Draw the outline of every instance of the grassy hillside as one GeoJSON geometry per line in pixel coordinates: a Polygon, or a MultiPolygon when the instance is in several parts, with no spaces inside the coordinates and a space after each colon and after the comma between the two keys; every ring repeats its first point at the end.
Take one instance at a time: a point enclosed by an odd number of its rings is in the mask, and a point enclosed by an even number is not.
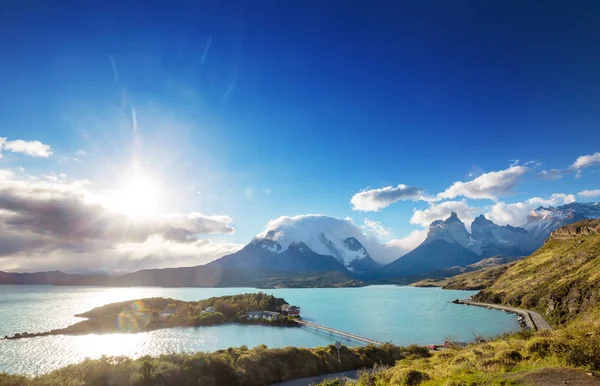
{"type": "Polygon", "coordinates": [[[353,384],[357,386],[385,386],[408,385],[435,386],[531,385],[547,386],[556,385],[600,385],[600,380],[596,372],[600,370],[600,327],[589,325],[584,328],[569,328],[537,333],[526,331],[512,334],[487,342],[482,342],[464,347],[453,348],[432,354],[430,357],[409,357],[399,360],[394,367],[363,373],[358,382],[353,383],[337,380],[323,382],[319,386],[337,386],[353,384]]]}
{"type": "Polygon", "coordinates": [[[486,288],[490,286],[515,263],[510,263],[484,268],[480,270],[463,273],[452,277],[440,279],[427,279],[411,284],[412,286],[419,287],[441,287],[444,289],[471,290],[478,290],[486,288]]]}
{"type": "Polygon", "coordinates": [[[538,311],[552,323],[559,325],[576,320],[600,316],[600,220],[588,220],[569,225],[553,232],[547,242],[539,250],[511,267],[494,282],[490,287],[476,295],[476,300],[497,303],[502,303],[538,311]]]}

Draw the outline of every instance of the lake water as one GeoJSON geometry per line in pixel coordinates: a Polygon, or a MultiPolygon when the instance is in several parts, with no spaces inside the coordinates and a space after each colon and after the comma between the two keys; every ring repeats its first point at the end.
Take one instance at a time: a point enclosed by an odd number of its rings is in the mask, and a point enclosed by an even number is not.
{"type": "MultiPolygon", "coordinates": [[[[399,287],[390,285],[355,288],[317,289],[281,289],[263,290],[302,308],[302,315],[306,320],[380,341],[390,341],[398,345],[441,343],[448,335],[460,341],[471,341],[474,333],[488,337],[519,329],[515,316],[500,311],[450,304],[451,300],[471,296],[476,291],[453,291],[430,288],[399,287]]],[[[97,358],[103,355],[124,355],[133,357],[175,352],[213,351],[233,346],[265,344],[270,347],[282,347],[289,346],[312,347],[330,344],[338,340],[349,346],[360,344],[306,328],[287,328],[228,324],[209,327],[165,329],[145,333],[74,336],[52,336],[18,340],[0,341],[0,372],[38,374],[89,358],[97,358]]],[[[82,287],[24,286],[0,286],[0,336],[9,335],[19,332],[36,332],[65,327],[82,319],[72,316],[107,303],[147,297],[168,297],[189,301],[217,296],[257,292],[255,288],[170,288],[148,287],[116,288],[82,287]]]]}

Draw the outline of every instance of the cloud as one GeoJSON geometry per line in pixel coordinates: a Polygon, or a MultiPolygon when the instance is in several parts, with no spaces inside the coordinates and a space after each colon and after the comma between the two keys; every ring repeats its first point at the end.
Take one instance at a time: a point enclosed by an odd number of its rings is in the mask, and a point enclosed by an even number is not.
{"type": "Polygon", "coordinates": [[[258,238],[264,238],[268,236],[283,243],[302,241],[315,248],[317,253],[332,254],[322,242],[320,238],[321,232],[330,240],[339,240],[351,237],[356,238],[366,249],[374,260],[382,264],[386,264],[398,258],[402,253],[402,249],[395,245],[381,243],[380,239],[362,227],[358,226],[349,218],[342,219],[319,214],[306,214],[294,216],[285,216],[269,221],[265,230],[257,235],[258,238]]]}
{"type": "MultiPolygon", "coordinates": [[[[68,257],[74,259],[61,266],[72,269],[97,266],[96,256],[104,256],[113,264],[102,268],[114,268],[119,266],[119,259],[113,259],[114,253],[125,245],[133,245],[148,246],[149,240],[162,240],[162,252],[167,250],[190,251],[196,250],[211,251],[203,257],[216,258],[215,247],[198,236],[204,234],[226,234],[235,231],[230,225],[233,220],[228,216],[210,216],[195,212],[185,214],[171,213],[152,216],[141,220],[132,219],[107,207],[99,196],[94,195],[89,189],[91,183],[87,180],[69,181],[64,174],[48,175],[32,180],[17,179],[12,171],[0,170],[0,256],[3,265],[30,268],[45,266],[48,262],[44,256],[62,261],[68,257]],[[90,256],[87,262],[82,256],[90,256]],[[63,258],[57,255],[68,256],[63,258]]],[[[178,255],[172,254],[171,266],[180,266],[181,262],[174,258],[178,255]]],[[[188,256],[194,258],[203,256],[199,254],[188,256]]],[[[169,254],[163,253],[163,260],[169,254]]]]}
{"type": "Polygon", "coordinates": [[[452,199],[461,196],[472,199],[488,199],[497,201],[499,196],[510,194],[526,172],[528,172],[530,168],[524,165],[513,165],[507,169],[485,173],[470,181],[466,182],[459,181],[454,183],[447,189],[443,192],[437,195],[437,199],[452,199]]]}
{"type": "Polygon", "coordinates": [[[576,172],[576,176],[577,178],[581,177],[583,169],[593,166],[600,166],[600,151],[590,155],[586,155],[578,157],[574,163],[570,166],[568,170],[576,172]]]}
{"type": "Polygon", "coordinates": [[[394,238],[394,233],[391,229],[384,226],[379,222],[373,220],[365,219],[363,229],[368,234],[375,236],[380,241],[389,240],[383,243],[385,254],[394,257],[387,262],[390,262],[414,249],[424,241],[427,235],[427,230],[413,230],[405,238],[394,238]]]}
{"type": "Polygon", "coordinates": [[[20,139],[12,141],[8,141],[7,138],[0,138],[0,149],[16,153],[20,153],[35,157],[40,157],[47,158],[53,154],[50,146],[42,143],[39,141],[25,141],[20,139]]]}
{"type": "Polygon", "coordinates": [[[419,188],[400,184],[396,187],[389,186],[378,189],[364,190],[354,195],[351,199],[353,210],[366,211],[378,211],[389,206],[393,203],[403,200],[422,200],[424,191],[419,188]]]}
{"type": "Polygon", "coordinates": [[[391,240],[385,244],[386,247],[397,251],[397,257],[400,257],[407,253],[411,251],[422,243],[425,239],[427,235],[427,230],[413,230],[410,234],[403,238],[399,239],[395,239],[391,240]]]}
{"type": "Polygon", "coordinates": [[[597,190],[585,190],[577,193],[579,196],[589,198],[593,197],[600,196],[600,189],[595,189],[597,190]]]}
{"type": "Polygon", "coordinates": [[[550,170],[543,170],[539,172],[536,176],[541,179],[545,179],[554,180],[563,177],[564,173],[564,171],[560,169],[552,169],[550,170]]]}
{"type": "Polygon", "coordinates": [[[547,198],[534,197],[529,199],[524,202],[511,203],[499,202],[492,206],[485,215],[489,219],[499,225],[505,225],[509,224],[515,226],[519,226],[525,224],[527,221],[527,217],[532,210],[540,206],[556,206],[570,203],[576,200],[573,194],[556,193],[547,198]]]}
{"type": "Polygon", "coordinates": [[[466,200],[462,200],[460,201],[448,201],[438,204],[434,203],[430,203],[428,208],[424,210],[414,210],[413,215],[410,221],[411,223],[427,227],[435,220],[444,219],[450,216],[451,212],[456,212],[459,218],[464,222],[468,230],[471,223],[480,211],[481,208],[469,206],[466,200]]]}
{"type": "Polygon", "coordinates": [[[383,226],[380,222],[368,219],[364,219],[364,224],[363,228],[366,232],[370,233],[380,239],[384,239],[391,236],[394,233],[390,229],[383,226]]]}
{"type": "Polygon", "coordinates": [[[81,149],[79,150],[75,153],[79,156],[85,156],[89,154],[85,151],[86,150],[81,149]]]}

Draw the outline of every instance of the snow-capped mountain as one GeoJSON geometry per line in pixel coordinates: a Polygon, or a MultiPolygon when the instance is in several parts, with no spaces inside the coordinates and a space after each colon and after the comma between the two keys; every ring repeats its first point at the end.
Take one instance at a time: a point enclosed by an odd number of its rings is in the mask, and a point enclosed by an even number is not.
{"type": "Polygon", "coordinates": [[[437,220],[431,223],[427,237],[424,242],[425,244],[436,240],[444,240],[450,243],[455,243],[467,248],[468,248],[471,242],[469,233],[466,229],[464,223],[460,220],[455,212],[452,212],[449,218],[445,220],[437,220]]]}
{"type": "Polygon", "coordinates": [[[600,203],[571,203],[557,207],[540,207],[533,210],[528,217],[528,222],[522,227],[514,227],[510,225],[500,226],[481,215],[474,220],[471,225],[471,235],[466,229],[463,223],[453,211],[446,220],[437,220],[431,223],[426,240],[412,251],[381,269],[389,276],[398,276],[424,273],[435,270],[454,266],[471,264],[479,260],[493,256],[501,255],[514,257],[525,256],[533,252],[542,245],[551,232],[565,225],[585,219],[600,218],[600,203]]]}
{"type": "Polygon", "coordinates": [[[518,227],[514,227],[510,225],[500,226],[487,219],[484,215],[480,215],[471,223],[471,244],[470,249],[478,254],[483,258],[499,255],[514,256],[522,256],[527,255],[534,251],[538,246],[532,239],[530,234],[524,228],[518,227]]]}
{"type": "Polygon", "coordinates": [[[600,218],[600,205],[598,202],[592,203],[580,203],[574,202],[572,203],[563,205],[556,207],[539,207],[531,211],[528,217],[528,222],[522,226],[530,233],[532,238],[537,244],[541,245],[545,239],[549,236],[551,232],[565,225],[585,219],[589,219],[600,218]]]}
{"type": "Polygon", "coordinates": [[[415,275],[456,266],[464,266],[478,262],[482,259],[497,255],[522,256],[533,251],[529,237],[526,230],[510,226],[499,226],[483,216],[476,218],[471,225],[471,235],[467,230],[464,224],[453,211],[448,219],[432,221],[426,240],[414,250],[381,269],[389,276],[415,275]]]}
{"type": "MultiPolygon", "coordinates": [[[[280,224],[258,235],[253,239],[252,244],[259,246],[266,250],[280,254],[288,250],[290,246],[296,243],[303,243],[314,253],[326,256],[332,256],[349,270],[358,273],[375,268],[379,266],[371,257],[366,249],[356,237],[344,235],[344,230],[337,226],[327,229],[323,227],[311,227],[308,225],[318,225],[311,221],[307,221],[306,227],[298,226],[297,223],[292,226],[285,224],[280,224]]],[[[330,221],[324,220],[325,223],[334,223],[330,221]]]]}

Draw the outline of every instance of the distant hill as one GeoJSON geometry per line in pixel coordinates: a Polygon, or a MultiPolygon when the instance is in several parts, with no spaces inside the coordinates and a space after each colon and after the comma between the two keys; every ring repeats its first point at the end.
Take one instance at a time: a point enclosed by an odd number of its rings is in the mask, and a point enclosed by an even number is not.
{"type": "Polygon", "coordinates": [[[426,279],[411,284],[411,286],[420,287],[442,287],[443,289],[464,290],[479,290],[487,288],[490,286],[516,262],[512,262],[508,263],[486,267],[478,270],[464,272],[455,276],[439,279],[426,279]]]}
{"type": "Polygon", "coordinates": [[[600,220],[585,220],[554,230],[544,245],[534,253],[510,267],[488,288],[476,295],[476,299],[480,301],[508,304],[538,311],[556,324],[562,324],[579,318],[600,316],[600,220]]]}

